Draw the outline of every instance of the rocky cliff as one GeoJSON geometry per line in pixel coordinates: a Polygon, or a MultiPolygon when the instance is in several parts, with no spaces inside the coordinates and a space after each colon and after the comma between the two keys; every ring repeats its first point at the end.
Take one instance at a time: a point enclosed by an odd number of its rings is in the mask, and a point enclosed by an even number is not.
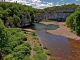
{"type": "MultiPolygon", "coordinates": [[[[67,17],[75,11],[75,9],[73,8],[69,8],[67,9],[63,9],[50,11],[46,11],[42,13],[37,13],[35,17],[35,22],[39,22],[43,20],[41,19],[46,19],[60,21],[65,21],[67,17]]],[[[31,21],[34,21],[30,18],[28,18],[23,14],[20,15],[21,17],[17,24],[16,25],[13,23],[14,22],[10,20],[5,23],[5,26],[10,27],[25,27],[32,24],[33,22],[31,21]]]]}
{"type": "Polygon", "coordinates": [[[22,14],[20,15],[21,17],[17,24],[15,25],[12,20],[7,21],[5,24],[6,27],[25,27],[32,24],[32,22],[31,18],[27,18],[26,15],[22,14]]]}
{"type": "Polygon", "coordinates": [[[38,21],[41,21],[43,19],[47,19],[59,21],[65,21],[67,17],[71,15],[75,10],[75,8],[65,8],[67,9],[62,9],[50,11],[46,11],[43,13],[38,13],[36,17],[37,22],[38,21]]]}

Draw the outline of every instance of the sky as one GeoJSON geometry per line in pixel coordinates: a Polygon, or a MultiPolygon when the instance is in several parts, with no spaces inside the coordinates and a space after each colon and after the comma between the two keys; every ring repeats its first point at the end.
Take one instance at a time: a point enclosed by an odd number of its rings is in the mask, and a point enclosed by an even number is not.
{"type": "Polygon", "coordinates": [[[47,7],[56,6],[57,6],[65,4],[72,4],[70,3],[80,4],[80,0],[5,0],[5,1],[10,2],[16,2],[17,1],[18,3],[25,4],[31,6],[35,8],[42,9],[47,7]]]}

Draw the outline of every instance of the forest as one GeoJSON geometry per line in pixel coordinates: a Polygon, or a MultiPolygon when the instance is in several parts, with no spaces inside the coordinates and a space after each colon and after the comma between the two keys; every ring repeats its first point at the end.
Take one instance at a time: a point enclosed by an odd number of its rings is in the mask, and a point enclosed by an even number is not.
{"type": "MultiPolygon", "coordinates": [[[[26,42],[23,42],[27,40],[26,36],[23,32],[22,33],[20,29],[10,28],[6,28],[3,23],[1,19],[0,22],[0,59],[2,55],[3,58],[5,55],[5,60],[20,60],[21,59],[22,60],[24,57],[24,60],[26,55],[30,55],[30,44],[26,42]],[[24,53],[24,54],[23,55],[23,53],[24,53]]],[[[4,58],[1,59],[4,60],[4,58]]]]}
{"type": "Polygon", "coordinates": [[[20,24],[24,24],[24,23],[21,23],[25,21],[21,21],[25,19],[27,20],[27,23],[31,23],[34,22],[35,19],[35,16],[37,12],[41,12],[39,9],[32,8],[32,6],[22,5],[18,3],[0,2],[0,19],[2,19],[4,23],[7,26],[8,25],[9,26],[15,25],[13,27],[18,27],[18,25],[20,25],[20,24]],[[21,19],[23,19],[21,20],[21,19]],[[18,24],[19,23],[19,24],[18,24]]]}
{"type": "Polygon", "coordinates": [[[70,27],[72,32],[78,35],[80,35],[80,6],[79,6],[74,13],[72,13],[68,18],[67,16],[66,23],[69,28],[70,27]]]}

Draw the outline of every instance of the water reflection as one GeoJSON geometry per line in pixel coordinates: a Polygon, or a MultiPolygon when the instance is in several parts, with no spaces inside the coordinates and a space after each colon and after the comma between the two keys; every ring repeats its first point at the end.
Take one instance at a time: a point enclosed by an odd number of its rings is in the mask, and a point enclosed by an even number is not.
{"type": "Polygon", "coordinates": [[[41,39],[42,43],[43,43],[43,45],[47,46],[47,47],[51,52],[52,57],[53,56],[62,57],[66,58],[70,53],[70,47],[68,39],[62,36],[59,36],[51,34],[47,32],[44,31],[46,30],[40,30],[36,32],[41,39]]]}

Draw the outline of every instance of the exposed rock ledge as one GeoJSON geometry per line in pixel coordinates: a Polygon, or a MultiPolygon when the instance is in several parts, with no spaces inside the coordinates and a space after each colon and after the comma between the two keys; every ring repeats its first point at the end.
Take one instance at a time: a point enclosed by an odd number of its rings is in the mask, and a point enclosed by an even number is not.
{"type": "Polygon", "coordinates": [[[74,8],[65,8],[67,9],[62,9],[58,10],[48,11],[49,12],[45,11],[46,12],[42,13],[37,14],[36,19],[37,21],[41,21],[43,19],[47,18],[48,19],[60,21],[65,21],[67,17],[71,15],[75,10],[74,8]]]}

